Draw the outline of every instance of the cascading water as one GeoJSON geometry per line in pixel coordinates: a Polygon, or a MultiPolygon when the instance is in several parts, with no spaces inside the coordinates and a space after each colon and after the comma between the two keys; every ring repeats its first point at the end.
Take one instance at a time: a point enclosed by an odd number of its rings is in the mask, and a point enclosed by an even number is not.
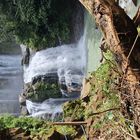
{"type": "Polygon", "coordinates": [[[68,86],[73,82],[79,83],[81,82],[85,72],[86,61],[85,47],[85,40],[84,42],[85,37],[83,36],[77,44],[64,45],[53,48],[51,48],[44,50],[38,52],[33,56],[28,68],[25,71],[24,78],[24,82],[27,83],[31,82],[33,78],[39,75],[44,75],[47,73],[58,73],[59,80],[60,82],[64,80],[61,79],[65,79],[66,85],[68,86]]]}
{"type": "MultiPolygon", "coordinates": [[[[86,58],[85,37],[85,33],[81,38],[77,44],[72,44],[59,46],[54,48],[50,48],[38,52],[32,57],[28,67],[25,68],[24,77],[24,82],[26,83],[30,83],[34,77],[41,75],[43,75],[57,73],[59,81],[59,84],[65,84],[68,89],[73,91],[80,90],[81,92],[82,85],[82,81],[85,75],[86,65],[86,58]]],[[[44,118],[48,118],[49,114],[51,114],[51,117],[54,118],[55,114],[59,114],[62,110],[62,104],[67,101],[73,99],[71,95],[66,93],[65,91],[61,90],[64,95],[70,97],[68,98],[67,98],[48,99],[41,103],[34,103],[28,100],[26,100],[26,106],[31,116],[44,118]]],[[[75,94],[77,93],[72,93],[75,94]]]]}
{"type": "MultiPolygon", "coordinates": [[[[69,90],[71,90],[76,91],[78,87],[80,88],[82,87],[82,83],[84,76],[91,72],[96,70],[99,67],[100,63],[101,55],[101,51],[99,48],[101,38],[101,34],[97,28],[95,23],[93,20],[92,16],[88,13],[85,12],[85,25],[84,34],[81,38],[77,44],[62,45],[54,48],[50,48],[45,50],[40,51],[36,53],[32,56],[28,67],[25,67],[24,74],[24,83],[28,83],[32,82],[33,78],[37,76],[42,75],[57,73],[59,80],[59,84],[65,84],[69,90]],[[88,59],[88,64],[87,62],[88,59]]],[[[46,100],[41,103],[35,103],[28,100],[26,100],[26,105],[29,112],[31,116],[41,117],[45,118],[48,118],[49,114],[54,117],[56,113],[57,114],[62,111],[61,107],[63,103],[69,100],[73,99],[69,94],[62,89],[63,90],[61,90],[63,94],[69,97],[70,98],[66,98],[48,99],[46,100]],[[47,114],[47,117],[46,116],[45,114],[47,114]]],[[[130,4],[130,0],[125,4],[120,0],[120,4],[121,6],[125,5],[130,4]]],[[[81,89],[78,90],[81,91],[81,89]]]]}

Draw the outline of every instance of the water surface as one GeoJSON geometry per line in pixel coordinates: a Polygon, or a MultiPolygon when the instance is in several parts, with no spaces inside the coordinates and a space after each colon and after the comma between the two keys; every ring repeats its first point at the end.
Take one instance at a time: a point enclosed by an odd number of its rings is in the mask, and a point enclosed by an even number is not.
{"type": "Polygon", "coordinates": [[[21,59],[21,55],[19,54],[17,54],[11,55],[11,51],[10,54],[0,54],[0,113],[10,113],[15,114],[19,113],[19,107],[18,96],[22,91],[23,84],[22,75],[21,59]]]}

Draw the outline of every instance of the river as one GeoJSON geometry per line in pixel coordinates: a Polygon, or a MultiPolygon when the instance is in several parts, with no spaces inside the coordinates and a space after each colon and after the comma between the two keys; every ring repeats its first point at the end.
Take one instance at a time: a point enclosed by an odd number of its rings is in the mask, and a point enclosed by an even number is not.
{"type": "Polygon", "coordinates": [[[2,53],[0,55],[0,113],[6,113],[19,114],[19,109],[20,111],[19,105],[18,96],[22,91],[23,83],[21,61],[21,55],[19,54],[11,54],[11,49],[10,52],[2,53]]]}

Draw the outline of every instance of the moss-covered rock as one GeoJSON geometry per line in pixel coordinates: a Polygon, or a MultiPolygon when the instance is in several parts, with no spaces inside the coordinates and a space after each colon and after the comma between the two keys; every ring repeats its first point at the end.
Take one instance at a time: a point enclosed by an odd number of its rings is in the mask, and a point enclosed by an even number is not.
{"type": "Polygon", "coordinates": [[[52,84],[40,82],[37,82],[37,83],[30,87],[30,89],[28,93],[26,93],[26,99],[30,100],[34,102],[41,102],[47,99],[52,98],[58,98],[62,97],[62,94],[58,85],[59,84],[54,84],[56,83],[52,84]]]}

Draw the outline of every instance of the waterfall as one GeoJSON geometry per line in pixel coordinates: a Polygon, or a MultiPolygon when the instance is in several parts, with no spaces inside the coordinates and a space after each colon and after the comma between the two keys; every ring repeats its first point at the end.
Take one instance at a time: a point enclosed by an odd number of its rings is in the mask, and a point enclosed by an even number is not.
{"type": "Polygon", "coordinates": [[[66,83],[67,86],[71,84],[73,82],[77,83],[81,83],[83,77],[85,72],[86,61],[85,46],[85,40],[84,42],[85,37],[83,35],[77,44],[72,44],[59,46],[54,48],[48,48],[48,49],[37,52],[32,58],[32,59],[29,65],[30,66],[25,69],[24,80],[24,82],[27,83],[31,82],[33,78],[39,75],[44,75],[48,73],[58,73],[59,79],[60,82],[63,79],[65,79],[66,83]]]}
{"type": "MultiPolygon", "coordinates": [[[[77,43],[73,44],[63,45],[52,48],[48,48],[37,52],[32,56],[28,68],[27,65],[24,69],[24,81],[27,85],[27,83],[31,83],[34,77],[36,77],[40,75],[52,74],[57,73],[59,81],[59,84],[64,84],[66,85],[68,89],[75,90],[79,87],[79,91],[81,91],[83,79],[86,73],[87,56],[86,51],[85,39],[86,39],[85,34],[84,34],[77,43]]],[[[57,115],[62,112],[62,104],[67,101],[72,99],[74,98],[69,97],[66,98],[48,99],[40,103],[31,102],[30,100],[26,100],[26,106],[28,111],[31,116],[36,117],[43,118],[47,118],[51,116],[52,119],[57,115]]],[[[63,94],[67,95],[69,95],[62,90],[61,90],[63,94]]]]}
{"type": "MultiPolygon", "coordinates": [[[[100,66],[101,52],[100,48],[99,47],[102,36],[101,33],[97,27],[93,18],[89,13],[85,11],[84,22],[85,24],[84,29],[84,33],[83,35],[77,43],[73,44],[67,44],[39,51],[32,55],[29,65],[24,68],[24,81],[26,84],[32,82],[33,78],[41,75],[52,74],[56,73],[58,76],[60,86],[61,84],[65,84],[68,89],[75,90],[79,87],[81,92],[82,83],[85,76],[88,76],[88,74],[94,71],[100,66]]],[[[29,101],[31,100],[26,100],[26,105],[29,112],[31,116],[40,116],[44,118],[43,115],[45,116],[45,112],[47,115],[50,114],[54,117],[56,113],[62,112],[62,108],[61,107],[63,103],[69,100],[71,100],[70,96],[69,98],[49,99],[46,100],[41,103],[36,103],[29,101]]],[[[125,9],[125,7],[127,7],[127,11],[130,16],[133,16],[134,13],[130,6],[132,2],[131,0],[127,1],[128,2],[122,1],[120,0],[119,3],[121,7],[125,9]]],[[[64,90],[61,90],[64,95],[67,95],[64,90]]]]}
{"type": "Polygon", "coordinates": [[[85,27],[84,31],[85,35],[85,42],[87,49],[87,76],[92,72],[96,70],[100,65],[101,56],[101,52],[100,48],[99,48],[102,36],[101,33],[97,27],[97,25],[96,25],[93,17],[89,12],[85,11],[85,27]]]}

